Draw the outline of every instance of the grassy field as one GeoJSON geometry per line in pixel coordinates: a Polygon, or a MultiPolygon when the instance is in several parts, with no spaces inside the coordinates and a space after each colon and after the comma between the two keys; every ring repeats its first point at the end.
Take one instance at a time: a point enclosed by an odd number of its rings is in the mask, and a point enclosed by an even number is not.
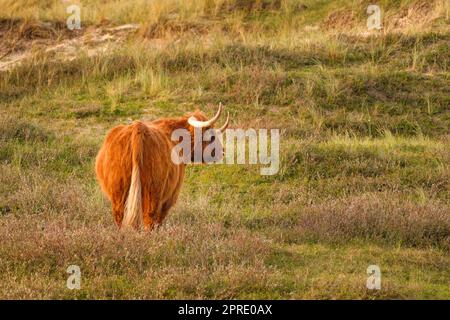
{"type": "Polygon", "coordinates": [[[207,0],[81,1],[81,30],[70,31],[65,27],[67,3],[62,1],[0,0],[0,221],[0,298],[63,299],[185,298],[342,299],[450,299],[450,38],[449,1],[376,1],[382,10],[383,30],[368,32],[366,8],[372,1],[281,0],[277,1],[207,0]],[[220,100],[231,111],[233,128],[279,128],[281,132],[281,165],[278,175],[261,176],[257,165],[189,166],[180,199],[161,228],[151,233],[119,232],[113,222],[108,201],[103,196],[95,180],[93,161],[108,129],[131,120],[181,115],[198,107],[211,116],[220,100]],[[66,284],[68,265],[79,265],[82,276],[81,290],[68,290],[66,284]],[[378,265],[381,270],[381,290],[366,289],[367,266],[378,265]]]}

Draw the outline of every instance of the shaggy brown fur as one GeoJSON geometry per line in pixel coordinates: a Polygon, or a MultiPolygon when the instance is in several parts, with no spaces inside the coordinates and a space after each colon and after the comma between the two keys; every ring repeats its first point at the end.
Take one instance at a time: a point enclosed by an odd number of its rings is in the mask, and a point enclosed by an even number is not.
{"type": "MultiPolygon", "coordinates": [[[[171,207],[176,203],[185,172],[185,164],[175,165],[171,159],[171,151],[176,142],[171,142],[171,135],[174,129],[185,128],[191,132],[192,149],[194,141],[194,129],[187,121],[191,114],[178,118],[171,118],[161,119],[151,122],[136,121],[129,125],[120,125],[112,129],[108,134],[96,158],[96,172],[99,183],[112,204],[112,210],[115,221],[118,226],[130,226],[137,229],[143,223],[146,229],[151,229],[162,222],[171,207]]],[[[197,110],[194,114],[198,120],[205,121],[206,117],[197,110]]],[[[202,148],[206,147],[207,143],[203,143],[202,148]]],[[[203,131],[209,129],[207,126],[203,131]]]]}

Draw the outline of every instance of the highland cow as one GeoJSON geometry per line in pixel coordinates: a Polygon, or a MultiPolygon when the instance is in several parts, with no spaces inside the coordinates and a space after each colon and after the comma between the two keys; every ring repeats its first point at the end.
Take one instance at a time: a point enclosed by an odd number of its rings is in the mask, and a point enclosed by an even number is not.
{"type": "MultiPolygon", "coordinates": [[[[150,230],[155,226],[160,225],[166,216],[170,208],[176,203],[182,183],[185,171],[186,162],[174,163],[171,158],[171,150],[176,142],[171,140],[172,131],[179,129],[187,129],[192,137],[199,132],[212,128],[219,117],[223,109],[219,104],[219,109],[214,117],[209,120],[198,110],[191,114],[178,118],[168,118],[160,119],[150,122],[136,121],[129,125],[120,125],[112,129],[108,134],[96,158],[96,172],[99,183],[103,191],[112,203],[112,211],[116,224],[120,227],[130,227],[137,229],[143,224],[146,230],[150,230]]],[[[226,123],[216,132],[221,133],[227,128],[229,122],[229,114],[226,123]]],[[[197,139],[192,139],[192,150],[198,148],[193,142],[197,139]]],[[[209,143],[201,141],[203,150],[209,143]]]]}

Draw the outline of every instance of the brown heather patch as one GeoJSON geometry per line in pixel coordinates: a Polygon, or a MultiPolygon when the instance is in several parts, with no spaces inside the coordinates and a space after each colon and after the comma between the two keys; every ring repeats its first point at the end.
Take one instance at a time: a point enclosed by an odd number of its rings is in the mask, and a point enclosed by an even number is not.
{"type": "Polygon", "coordinates": [[[28,121],[23,121],[19,119],[16,119],[10,116],[2,116],[0,119],[0,143],[9,140],[14,140],[22,142],[34,142],[45,141],[50,138],[50,134],[40,127],[40,126],[28,121]]]}
{"type": "Polygon", "coordinates": [[[85,223],[92,221],[101,222],[104,213],[108,212],[103,203],[101,195],[99,190],[91,191],[86,183],[82,183],[75,175],[71,175],[64,179],[46,175],[43,171],[43,168],[34,168],[34,170],[21,170],[14,166],[3,164],[0,168],[1,177],[0,182],[4,186],[0,189],[2,192],[0,198],[0,204],[8,208],[8,212],[3,218],[12,221],[23,219],[27,220],[27,217],[35,217],[38,221],[42,218],[41,224],[58,217],[63,217],[66,222],[80,219],[85,223]]]}
{"type": "Polygon", "coordinates": [[[40,297],[54,298],[71,292],[64,292],[65,278],[65,269],[72,264],[80,265],[83,276],[83,287],[90,297],[151,298],[213,297],[225,298],[235,296],[242,290],[250,290],[255,287],[264,286],[266,269],[263,262],[271,251],[264,239],[243,229],[228,230],[216,223],[203,222],[194,226],[189,224],[165,225],[151,234],[145,233],[127,233],[118,231],[110,222],[106,223],[87,222],[85,217],[69,217],[78,213],[74,207],[74,212],[61,215],[43,214],[25,217],[8,216],[2,219],[0,226],[1,257],[0,264],[4,277],[20,271],[19,280],[3,282],[0,296],[5,297],[24,296],[33,298],[40,297]],[[21,285],[21,281],[28,282],[27,288],[33,288],[32,282],[33,277],[41,291],[26,293],[21,285]],[[44,283],[38,283],[43,277],[50,286],[55,280],[59,284],[50,291],[43,290],[44,283]]]}
{"type": "Polygon", "coordinates": [[[2,256],[5,260],[19,264],[24,264],[33,271],[48,267],[48,272],[54,272],[56,266],[63,267],[75,259],[82,265],[93,266],[84,272],[96,272],[97,269],[113,273],[125,274],[131,269],[144,270],[148,268],[185,267],[191,266],[213,268],[234,265],[251,266],[271,252],[267,248],[263,239],[253,235],[244,230],[226,230],[223,226],[213,223],[200,224],[194,227],[189,225],[165,225],[150,235],[144,232],[132,234],[120,232],[112,225],[107,226],[94,223],[88,225],[80,221],[72,221],[66,217],[51,217],[43,215],[29,222],[8,216],[1,225],[2,256]]]}
{"type": "Polygon", "coordinates": [[[292,229],[288,232],[287,241],[309,240],[342,243],[354,239],[361,239],[393,243],[401,245],[426,247],[435,246],[450,250],[450,207],[444,202],[431,200],[421,203],[405,199],[405,195],[399,194],[374,193],[350,197],[343,199],[334,199],[318,204],[314,204],[303,209],[298,210],[299,216],[292,229]]]}

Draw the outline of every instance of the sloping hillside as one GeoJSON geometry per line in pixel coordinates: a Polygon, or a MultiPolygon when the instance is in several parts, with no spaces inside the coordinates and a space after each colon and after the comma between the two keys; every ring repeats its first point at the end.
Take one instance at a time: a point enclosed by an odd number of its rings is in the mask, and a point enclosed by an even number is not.
{"type": "Polygon", "coordinates": [[[450,79],[449,1],[378,1],[382,16],[382,30],[367,30],[367,1],[281,0],[277,1],[199,0],[81,1],[81,30],[67,30],[65,1],[0,0],[0,215],[0,298],[357,298],[450,298],[450,173],[449,169],[450,79]],[[220,100],[231,113],[233,128],[279,128],[281,132],[281,166],[278,175],[262,176],[255,165],[221,165],[189,166],[180,200],[161,228],[151,234],[117,232],[108,205],[96,183],[93,168],[94,158],[108,129],[131,120],[176,116],[198,107],[211,116],[220,100]],[[379,265],[382,275],[382,290],[366,289],[367,266],[379,265]],[[66,289],[67,266],[79,265],[82,273],[81,290],[66,289]]]}

